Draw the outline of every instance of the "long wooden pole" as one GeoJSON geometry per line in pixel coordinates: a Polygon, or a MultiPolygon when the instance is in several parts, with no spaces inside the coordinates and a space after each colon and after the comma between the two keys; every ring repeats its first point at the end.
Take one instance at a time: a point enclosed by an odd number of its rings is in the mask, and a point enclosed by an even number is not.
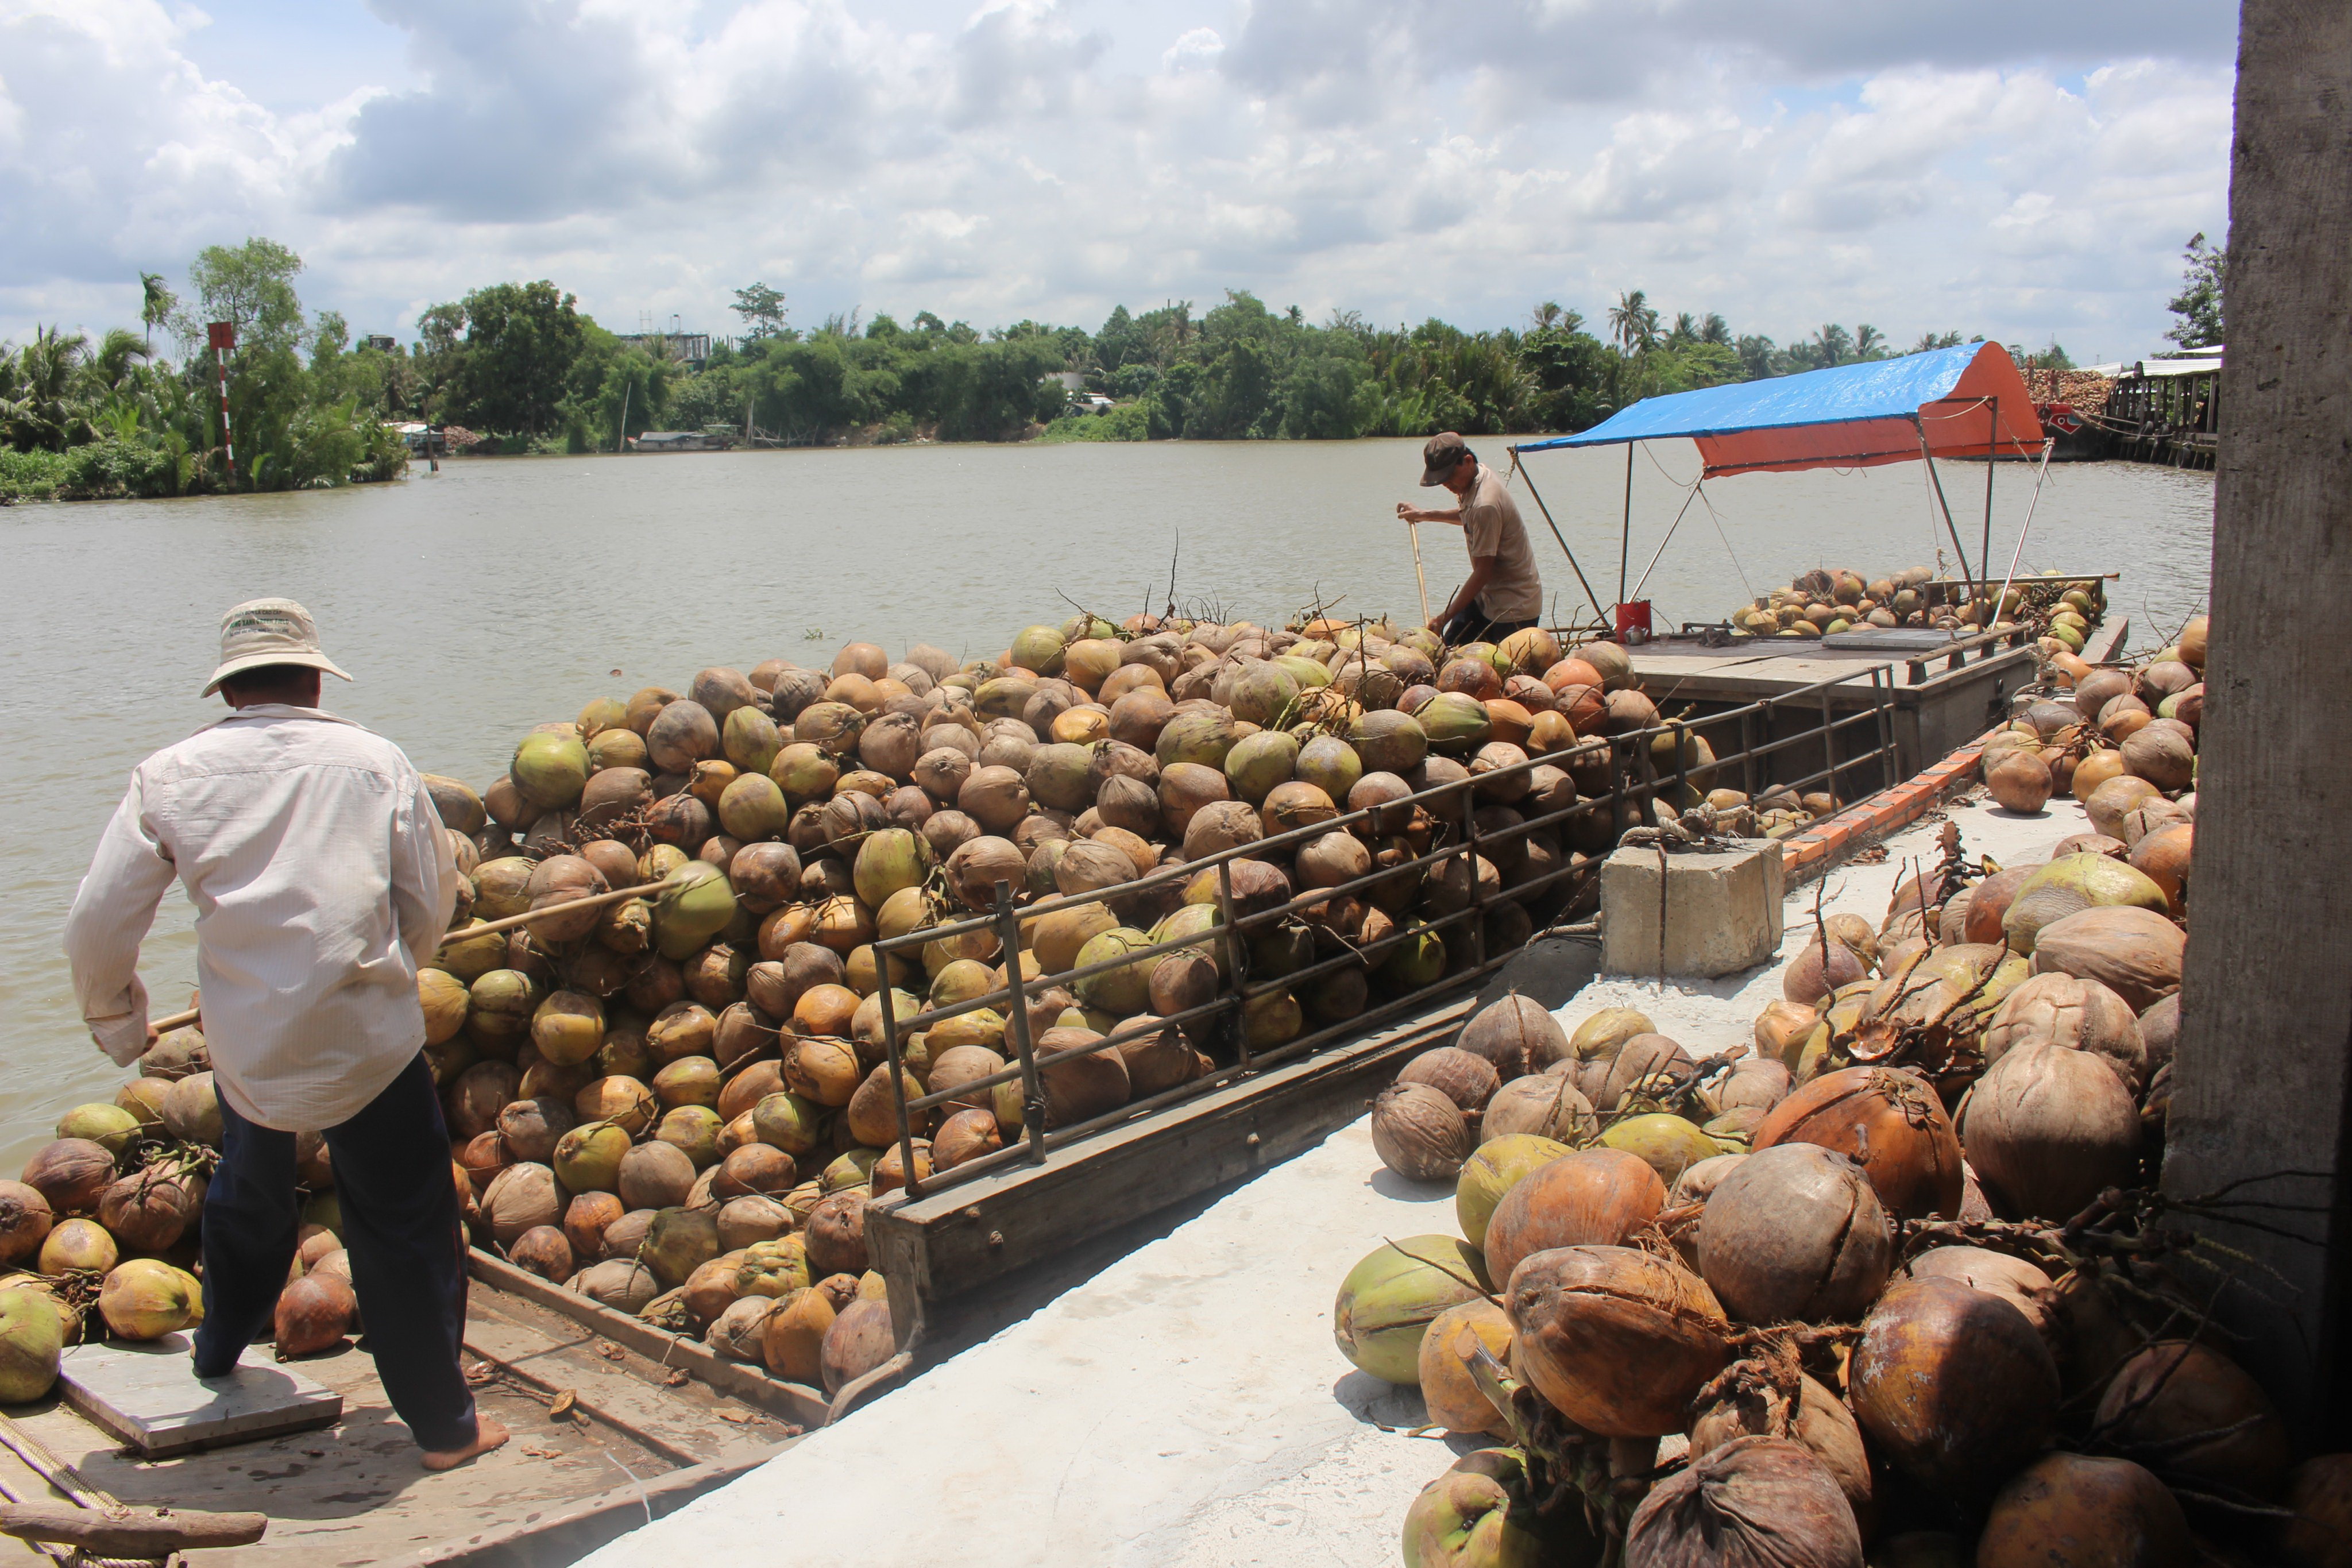
{"type": "MultiPolygon", "coordinates": [[[[443,936],[440,945],[501,933],[535,921],[574,911],[601,908],[635,898],[654,899],[668,885],[667,880],[618,889],[568,900],[490,921],[453,929],[443,936]]],[[[152,1027],[160,1033],[199,1023],[201,1009],[192,1009],[152,1021],[152,1027]]]]}
{"type": "Polygon", "coordinates": [[[1421,553],[1418,547],[1417,523],[1408,521],[1408,527],[1420,595],[1420,602],[1423,623],[1425,626],[1430,618],[1428,605],[1425,578],[1421,553]]]}

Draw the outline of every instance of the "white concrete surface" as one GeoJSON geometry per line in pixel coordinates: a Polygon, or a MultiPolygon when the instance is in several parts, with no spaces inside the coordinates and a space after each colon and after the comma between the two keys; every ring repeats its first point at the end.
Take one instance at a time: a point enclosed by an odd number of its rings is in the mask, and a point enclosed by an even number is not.
{"type": "MultiPolygon", "coordinates": [[[[1415,1187],[1381,1167],[1361,1121],[1249,1184],[1040,1310],[681,1512],[621,1538],[586,1561],[597,1568],[805,1562],[1000,1568],[1111,1563],[1161,1568],[1371,1568],[1397,1562],[1402,1515],[1420,1489],[1472,1444],[1407,1435],[1423,1418],[1420,1397],[1353,1371],[1330,1339],[1332,1297],[1347,1270],[1384,1238],[1455,1230],[1449,1187],[1415,1187]]],[[[1812,887],[1790,894],[1780,958],[1741,975],[1689,983],[1602,977],[1559,1011],[1569,1026],[1602,1005],[1636,1005],[1696,1056],[1743,1041],[1811,928],[1812,887]]],[[[2061,837],[2088,826],[2067,800],[2023,820],[1979,803],[1953,807],[1967,849],[2011,864],[2039,858],[2061,837]]],[[[1910,859],[1934,863],[1940,821],[1927,821],[1890,841],[1885,862],[1832,871],[1822,907],[1879,921],[1910,859]]]]}

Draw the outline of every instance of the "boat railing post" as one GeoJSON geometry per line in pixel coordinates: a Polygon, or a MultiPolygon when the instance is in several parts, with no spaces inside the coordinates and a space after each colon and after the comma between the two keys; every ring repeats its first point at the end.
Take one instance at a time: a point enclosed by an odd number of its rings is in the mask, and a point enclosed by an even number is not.
{"type": "Polygon", "coordinates": [[[1024,1131],[1032,1163],[1043,1163],[1046,1157],[1044,1132],[1045,1099],[1025,998],[1025,979],[1022,971],[1019,925],[1009,882],[999,880],[995,885],[994,912],[1011,995],[1008,1020],[1013,1039],[1024,1086],[1024,1131]]]}

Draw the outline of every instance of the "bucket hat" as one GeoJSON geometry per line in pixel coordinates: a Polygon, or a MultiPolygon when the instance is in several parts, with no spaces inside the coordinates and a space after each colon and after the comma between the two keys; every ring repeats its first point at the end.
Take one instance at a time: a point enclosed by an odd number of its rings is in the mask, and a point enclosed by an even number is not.
{"type": "Polygon", "coordinates": [[[208,697],[217,691],[225,680],[247,670],[270,666],[294,665],[316,669],[349,681],[354,679],[320,652],[315,624],[307,609],[289,598],[264,598],[240,604],[224,615],[221,630],[221,661],[200,695],[208,697]]]}

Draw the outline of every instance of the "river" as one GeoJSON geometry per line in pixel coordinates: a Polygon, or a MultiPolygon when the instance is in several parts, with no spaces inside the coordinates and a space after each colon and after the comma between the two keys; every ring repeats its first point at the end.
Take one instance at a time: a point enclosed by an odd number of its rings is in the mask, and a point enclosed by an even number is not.
{"type": "MultiPolygon", "coordinates": [[[[0,1171],[16,1170],[72,1104],[109,1097],[122,1076],[87,1040],[58,952],[63,914],[131,765],[223,710],[196,695],[215,660],[219,614],[237,600],[280,594],[303,601],[355,685],[330,681],[329,706],[397,740],[420,767],[486,784],[529,726],[653,683],[682,688],[698,668],[784,658],[821,665],[847,639],[992,652],[1023,626],[1088,609],[1120,619],[1175,597],[1272,624],[1318,600],[1342,613],[1418,614],[1412,560],[1393,503],[1421,501],[1417,442],[914,447],[620,458],[459,459],[391,485],[319,492],[172,501],[32,505],[0,511],[16,626],[5,644],[5,723],[17,760],[0,786],[0,1035],[9,1089],[0,1103],[0,1171]]],[[[1761,474],[1713,481],[1685,514],[1646,590],[1663,618],[1717,620],[1748,595],[1819,563],[1877,574],[1933,558],[1925,471],[1910,464],[1844,473],[1761,474]]],[[[2202,608],[2210,552],[2211,476],[2122,463],[2053,467],[2034,516],[2025,567],[2122,571],[2110,602],[2134,619],[2135,643],[2202,608]]],[[[1534,479],[1601,596],[1614,598],[1625,478],[1622,453],[1533,454],[1534,479]]],[[[1638,578],[1682,504],[1697,462],[1677,443],[1634,464],[1632,574],[1638,578]]],[[[194,947],[183,896],[169,893],[142,964],[160,1013],[185,1005],[194,947]]],[[[2004,465],[1994,482],[1995,564],[2005,567],[2034,485],[2030,469],[2004,465]]],[[[1558,614],[1574,616],[1582,595],[1520,482],[1518,492],[1558,614]]],[[[1943,482],[1972,553],[1983,531],[1983,467],[1946,464],[1943,482]]],[[[1420,529],[1433,606],[1465,571],[1459,534],[1420,529]]]]}

